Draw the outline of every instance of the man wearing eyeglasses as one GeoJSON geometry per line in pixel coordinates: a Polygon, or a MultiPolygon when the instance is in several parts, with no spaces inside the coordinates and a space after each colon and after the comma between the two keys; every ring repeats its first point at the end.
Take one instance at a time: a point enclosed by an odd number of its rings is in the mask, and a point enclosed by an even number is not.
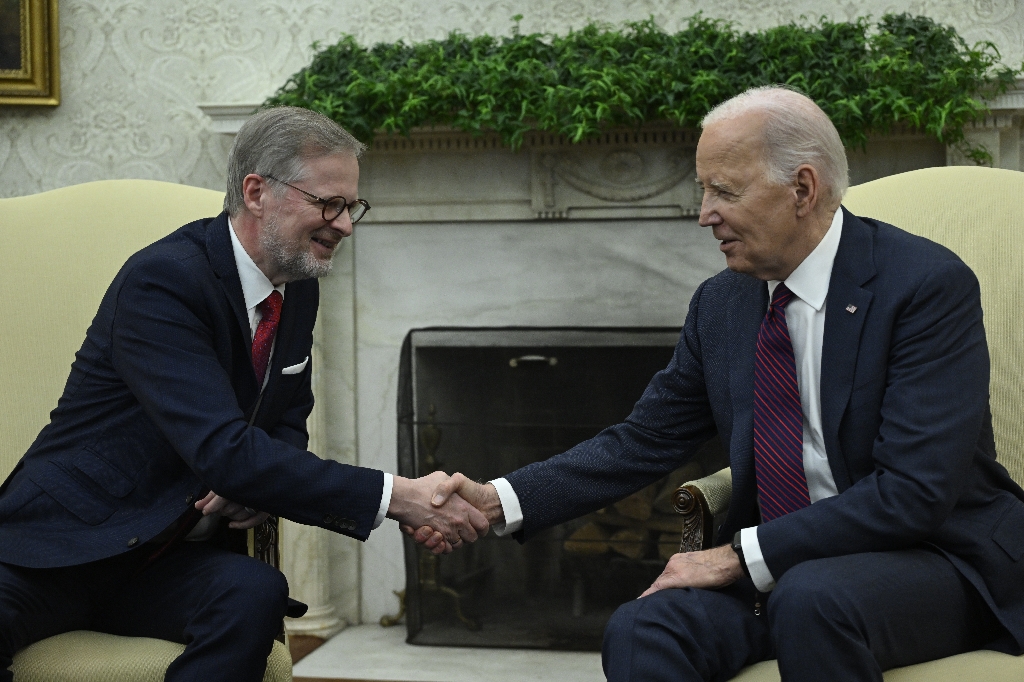
{"type": "Polygon", "coordinates": [[[371,206],[358,197],[358,157],[364,146],[328,118],[306,110],[284,107],[259,112],[242,126],[229,156],[225,212],[190,224],[130,257],[110,286],[71,369],[65,392],[43,431],[0,489],[0,682],[13,680],[8,667],[17,650],[48,636],[81,628],[186,643],[184,653],[168,668],[166,680],[262,681],[270,648],[285,615],[302,615],[303,605],[288,605],[286,580],[275,568],[234,550],[246,539],[232,530],[253,528],[272,515],[364,539],[388,516],[410,526],[437,529],[434,552],[447,552],[487,531],[485,517],[460,499],[438,512],[428,498],[446,476],[440,472],[416,481],[322,459],[307,451],[306,420],[313,406],[310,357],[319,298],[317,279],[329,273],[335,251],[371,206]]]}

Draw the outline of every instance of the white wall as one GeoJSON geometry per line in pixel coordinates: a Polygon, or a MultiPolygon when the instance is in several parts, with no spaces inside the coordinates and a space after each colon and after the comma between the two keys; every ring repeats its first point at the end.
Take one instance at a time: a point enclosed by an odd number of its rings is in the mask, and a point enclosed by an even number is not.
{"type": "Polygon", "coordinates": [[[1024,55],[1024,2],[1013,0],[849,0],[838,4],[803,0],[764,3],[751,0],[462,0],[172,0],[60,0],[62,103],[57,109],[0,106],[0,197],[18,196],[91,180],[110,178],[153,178],[222,190],[228,140],[210,131],[209,120],[195,107],[199,103],[259,102],[308,61],[312,41],[333,41],[343,32],[353,33],[363,44],[404,38],[412,41],[441,37],[449,31],[507,33],[514,14],[523,14],[521,30],[563,32],[592,18],[612,22],[653,17],[666,29],[675,30],[697,10],[753,29],[825,14],[841,19],[899,11],[922,13],[955,26],[968,41],[990,40],[998,45],[1008,63],[1019,64],[1024,55]]]}

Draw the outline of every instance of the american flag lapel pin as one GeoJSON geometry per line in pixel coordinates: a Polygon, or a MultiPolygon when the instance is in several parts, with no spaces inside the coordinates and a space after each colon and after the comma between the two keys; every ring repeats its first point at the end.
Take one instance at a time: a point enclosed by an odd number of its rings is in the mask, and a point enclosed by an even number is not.
{"type": "Polygon", "coordinates": [[[857,308],[857,306],[851,303],[851,304],[847,305],[845,309],[847,312],[851,313],[851,314],[856,312],[857,308]]]}

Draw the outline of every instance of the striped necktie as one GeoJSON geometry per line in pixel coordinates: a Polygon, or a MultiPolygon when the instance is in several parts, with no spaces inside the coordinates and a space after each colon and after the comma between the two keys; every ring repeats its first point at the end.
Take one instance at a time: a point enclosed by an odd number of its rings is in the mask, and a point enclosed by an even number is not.
{"type": "Polygon", "coordinates": [[[783,282],[775,289],[769,309],[762,323],[757,340],[754,393],[754,442],[755,466],[762,520],[767,521],[810,505],[807,482],[803,464],[803,444],[802,411],[798,386],[794,353],[786,319],[785,307],[794,296],[783,282]]]}

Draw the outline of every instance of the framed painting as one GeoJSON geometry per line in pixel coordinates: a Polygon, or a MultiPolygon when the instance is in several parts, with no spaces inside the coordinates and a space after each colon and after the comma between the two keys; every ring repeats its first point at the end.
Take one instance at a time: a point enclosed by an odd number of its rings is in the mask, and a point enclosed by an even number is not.
{"type": "Polygon", "coordinates": [[[0,0],[0,105],[32,105],[55,106],[59,104],[60,81],[59,70],[59,43],[58,0],[0,0]]]}

